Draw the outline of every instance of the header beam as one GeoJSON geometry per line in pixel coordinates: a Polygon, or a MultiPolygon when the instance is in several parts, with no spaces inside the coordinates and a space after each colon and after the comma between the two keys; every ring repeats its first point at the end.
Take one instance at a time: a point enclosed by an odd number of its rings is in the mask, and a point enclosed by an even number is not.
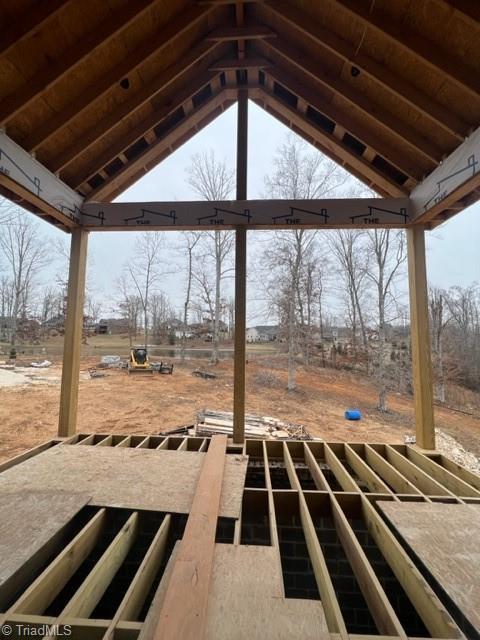
{"type": "Polygon", "coordinates": [[[410,221],[408,198],[368,198],[364,199],[288,200],[245,200],[223,201],[112,203],[102,203],[88,202],[82,207],[82,223],[85,228],[96,231],[153,229],[174,230],[232,229],[242,227],[249,229],[286,229],[298,227],[313,228],[406,227],[410,221]]]}

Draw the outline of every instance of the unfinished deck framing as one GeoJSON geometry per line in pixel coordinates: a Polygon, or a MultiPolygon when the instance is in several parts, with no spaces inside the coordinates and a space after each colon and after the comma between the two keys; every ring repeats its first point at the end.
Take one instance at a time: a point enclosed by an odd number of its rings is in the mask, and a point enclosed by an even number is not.
{"type": "MultiPolygon", "coordinates": [[[[0,589],[0,624],[72,625],[74,639],[119,638],[123,640],[171,637],[163,635],[162,610],[175,617],[175,607],[162,608],[165,602],[182,602],[180,612],[185,616],[200,603],[206,617],[199,638],[246,638],[284,638],[297,617],[302,620],[302,638],[346,639],[470,638],[463,625],[464,619],[476,619],[465,603],[456,608],[442,594],[449,581],[426,574],[420,560],[405,546],[394,526],[389,525],[377,503],[392,505],[388,513],[395,513],[395,504],[418,503],[453,509],[465,505],[480,505],[480,477],[437,453],[426,453],[405,445],[327,443],[317,442],[246,440],[241,447],[231,442],[216,452],[212,472],[219,471],[219,460],[249,456],[240,518],[221,518],[214,501],[192,509],[192,513],[212,507],[216,533],[208,542],[213,553],[205,570],[212,573],[200,599],[187,597],[191,581],[173,578],[186,559],[195,564],[195,553],[206,557],[198,545],[207,531],[202,529],[189,553],[182,545],[182,536],[190,540],[187,514],[150,508],[117,509],[108,504],[89,504],[74,517],[67,532],[41,558],[25,562],[15,593],[0,589]],[[229,624],[225,621],[224,596],[231,587],[237,595],[229,624]],[[270,567],[263,591],[251,582],[264,561],[270,567]],[[257,589],[254,603],[248,596],[249,589],[257,589]]],[[[68,439],[55,439],[0,466],[0,496],[12,490],[11,479],[27,468],[28,461],[39,459],[58,448],[81,449],[83,455],[94,448],[133,448],[150,459],[158,451],[158,464],[166,464],[160,452],[169,451],[176,458],[197,454],[206,463],[214,439],[170,436],[94,434],[78,434],[68,439]]],[[[131,471],[120,465],[117,475],[119,485],[132,482],[131,471]]],[[[222,473],[218,477],[223,495],[228,489],[222,473]]],[[[470,579],[479,581],[476,567],[472,566],[470,579]]],[[[142,503],[140,486],[137,505],[142,503]]]]}

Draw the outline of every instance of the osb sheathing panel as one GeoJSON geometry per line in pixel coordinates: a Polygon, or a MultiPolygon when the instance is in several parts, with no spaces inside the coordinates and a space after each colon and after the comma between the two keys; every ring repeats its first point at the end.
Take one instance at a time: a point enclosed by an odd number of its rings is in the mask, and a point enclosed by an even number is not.
{"type": "Polygon", "coordinates": [[[89,501],[89,496],[82,495],[77,491],[73,493],[44,491],[37,487],[38,490],[29,490],[21,488],[17,491],[10,491],[4,487],[0,487],[0,597],[6,588],[5,584],[21,569],[23,564],[35,556],[76,514],[89,501]]]}
{"type": "MultiPolygon", "coordinates": [[[[123,508],[179,513],[189,513],[201,467],[205,454],[196,452],[123,448],[89,447],[59,445],[4,472],[0,477],[0,492],[34,490],[87,494],[91,496],[91,504],[123,508]]],[[[237,455],[227,455],[219,515],[223,517],[239,518],[248,458],[237,455]]]]}
{"type": "Polygon", "coordinates": [[[383,502],[376,503],[405,541],[474,627],[480,630],[480,505],[440,504],[383,502]]]}
{"type": "Polygon", "coordinates": [[[326,640],[330,639],[321,602],[313,600],[289,599],[284,598],[282,573],[278,552],[274,547],[262,546],[240,546],[217,544],[215,548],[213,571],[208,601],[206,638],[211,640],[221,638],[225,640],[244,640],[244,638],[262,638],[266,640],[290,640],[295,637],[304,640],[326,640]],[[225,617],[228,613],[228,624],[225,623],[225,617]]]}

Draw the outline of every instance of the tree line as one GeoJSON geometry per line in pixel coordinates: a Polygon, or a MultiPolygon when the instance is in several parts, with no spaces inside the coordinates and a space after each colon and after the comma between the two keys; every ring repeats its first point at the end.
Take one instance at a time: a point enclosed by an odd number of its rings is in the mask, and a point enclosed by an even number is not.
{"type": "MultiPolygon", "coordinates": [[[[299,229],[254,233],[249,260],[249,298],[261,303],[262,321],[278,325],[279,348],[286,353],[288,368],[287,389],[296,389],[296,370],[299,363],[309,366],[346,366],[375,380],[378,391],[378,409],[387,410],[387,393],[392,390],[407,391],[411,388],[405,238],[403,231],[386,229],[329,231],[299,229]]],[[[234,329],[234,305],[232,294],[234,235],[232,231],[209,231],[169,234],[154,232],[139,233],[133,253],[118,276],[107,305],[99,302],[87,280],[85,316],[94,322],[108,312],[124,319],[131,344],[141,332],[144,343],[168,337],[173,325],[180,331],[180,353],[184,358],[190,325],[208,325],[212,342],[212,362],[218,362],[220,342],[234,329]],[[175,283],[175,302],[170,301],[164,287],[166,279],[175,283]]],[[[44,328],[52,318],[64,318],[68,251],[64,242],[45,242],[33,217],[3,200],[0,204],[0,314],[4,331],[8,323],[8,340],[13,347],[32,317],[44,328]],[[52,256],[58,263],[58,275],[45,281],[46,267],[52,272],[52,256]]],[[[480,290],[476,283],[468,287],[432,288],[429,297],[436,399],[445,403],[447,383],[454,382],[480,391],[480,290]]],[[[331,161],[290,134],[278,150],[270,174],[265,177],[265,197],[294,199],[336,197],[365,197],[373,195],[331,161]]],[[[211,152],[194,155],[185,179],[199,199],[226,200],[234,195],[234,172],[211,152]]]]}

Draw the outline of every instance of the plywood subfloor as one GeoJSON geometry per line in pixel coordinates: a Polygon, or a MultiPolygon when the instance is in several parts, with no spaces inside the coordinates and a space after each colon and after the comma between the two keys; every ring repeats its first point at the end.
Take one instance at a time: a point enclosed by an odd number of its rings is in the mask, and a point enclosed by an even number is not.
{"type": "Polygon", "coordinates": [[[31,491],[23,489],[12,492],[1,488],[0,494],[0,597],[8,595],[14,588],[14,583],[23,565],[32,558],[35,563],[35,557],[61,530],[89,500],[89,496],[82,495],[78,493],[73,494],[43,491],[31,491]]]}
{"type": "MultiPolygon", "coordinates": [[[[58,445],[0,474],[0,491],[11,491],[34,490],[84,493],[91,496],[91,504],[140,510],[150,510],[188,514],[205,454],[187,451],[58,445]]],[[[248,458],[240,455],[227,455],[226,459],[219,515],[223,517],[239,518],[248,458]]]]}
{"type": "Polygon", "coordinates": [[[243,640],[247,637],[251,640],[290,640],[295,637],[304,640],[326,640],[330,639],[321,602],[313,600],[288,599],[284,597],[282,572],[278,552],[274,547],[262,546],[240,546],[217,544],[215,548],[213,572],[208,604],[206,639],[211,640],[243,640]]]}
{"type": "Polygon", "coordinates": [[[475,629],[480,630],[480,505],[443,504],[378,502],[380,508],[414,552],[475,629]]]}

